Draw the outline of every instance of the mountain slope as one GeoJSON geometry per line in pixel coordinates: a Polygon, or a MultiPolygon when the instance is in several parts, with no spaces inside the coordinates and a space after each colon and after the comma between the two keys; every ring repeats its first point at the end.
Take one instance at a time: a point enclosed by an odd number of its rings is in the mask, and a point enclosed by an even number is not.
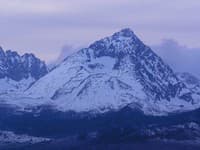
{"type": "Polygon", "coordinates": [[[148,46],[144,45],[142,41],[129,29],[124,29],[110,36],[100,40],[92,44],[87,48],[83,49],[76,53],[68,57],[56,68],[32,86],[27,92],[28,95],[36,98],[40,97],[53,99],[58,108],[62,110],[85,111],[105,112],[113,109],[117,110],[127,105],[131,105],[133,107],[138,107],[146,113],[152,113],[171,112],[181,110],[193,109],[199,106],[199,98],[196,93],[187,88],[185,84],[179,80],[170,67],[163,62],[161,58],[154,53],[148,46]]]}
{"type": "Polygon", "coordinates": [[[0,93],[12,92],[13,91],[22,91],[29,87],[32,83],[40,78],[45,75],[48,71],[45,63],[36,57],[32,54],[25,54],[21,57],[17,52],[9,50],[4,52],[2,48],[0,46],[0,82],[1,84],[0,89],[0,93]]]}

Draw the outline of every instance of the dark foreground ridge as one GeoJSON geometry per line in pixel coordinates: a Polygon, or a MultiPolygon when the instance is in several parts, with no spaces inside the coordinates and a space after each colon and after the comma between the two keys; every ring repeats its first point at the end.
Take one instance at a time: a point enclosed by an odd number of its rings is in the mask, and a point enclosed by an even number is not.
{"type": "MultiPolygon", "coordinates": [[[[139,150],[185,150],[199,150],[200,146],[199,145],[195,145],[182,143],[171,142],[155,141],[140,142],[124,143],[113,143],[109,144],[103,143],[99,144],[83,141],[76,141],[65,139],[61,139],[63,140],[58,140],[51,142],[47,143],[43,143],[32,145],[11,145],[9,146],[9,150],[83,150],[83,148],[86,150],[134,150],[132,149],[139,150]]],[[[3,148],[0,150],[8,150],[7,148],[3,148]]]]}
{"type": "Polygon", "coordinates": [[[58,150],[66,148],[73,149],[81,149],[83,146],[88,149],[130,149],[134,148],[145,149],[149,147],[149,150],[159,150],[163,145],[166,150],[170,149],[171,150],[196,150],[200,145],[198,144],[194,144],[195,139],[200,137],[200,127],[199,129],[200,121],[200,110],[193,111],[179,114],[172,114],[168,116],[157,117],[155,116],[146,116],[140,111],[126,108],[117,112],[111,112],[99,115],[78,114],[71,112],[65,113],[59,112],[46,108],[42,110],[39,114],[31,113],[18,113],[10,111],[9,108],[0,109],[0,129],[3,130],[13,131],[19,134],[25,134],[42,137],[48,137],[52,139],[51,141],[37,144],[26,144],[6,145],[14,149],[26,150],[39,149],[58,150]],[[182,141],[190,141],[189,143],[185,143],[182,141]]]}

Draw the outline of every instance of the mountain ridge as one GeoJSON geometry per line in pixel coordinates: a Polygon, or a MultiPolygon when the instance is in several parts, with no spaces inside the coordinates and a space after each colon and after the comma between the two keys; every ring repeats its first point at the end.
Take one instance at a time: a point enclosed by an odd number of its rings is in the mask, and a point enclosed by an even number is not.
{"type": "Polygon", "coordinates": [[[16,51],[12,51],[10,50],[4,51],[0,46],[0,81],[2,86],[1,86],[0,90],[1,94],[3,92],[13,91],[24,90],[29,87],[29,85],[48,73],[48,70],[46,65],[44,61],[42,61],[33,54],[29,53],[31,54],[26,53],[23,55],[19,55],[16,51]]]}

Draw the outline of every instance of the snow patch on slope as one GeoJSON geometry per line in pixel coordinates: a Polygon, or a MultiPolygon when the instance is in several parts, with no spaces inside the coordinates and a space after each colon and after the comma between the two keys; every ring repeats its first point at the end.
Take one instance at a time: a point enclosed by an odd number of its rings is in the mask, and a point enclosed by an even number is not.
{"type": "Polygon", "coordinates": [[[15,81],[6,77],[1,79],[0,80],[0,94],[5,94],[13,92],[22,92],[28,88],[29,86],[35,82],[35,79],[31,77],[27,78],[28,79],[23,79],[19,81],[15,81]]]}
{"type": "Polygon", "coordinates": [[[15,134],[14,132],[10,131],[1,131],[0,129],[0,144],[9,143],[28,143],[33,144],[37,143],[46,142],[50,140],[49,138],[35,137],[27,135],[23,135],[15,134]]]}

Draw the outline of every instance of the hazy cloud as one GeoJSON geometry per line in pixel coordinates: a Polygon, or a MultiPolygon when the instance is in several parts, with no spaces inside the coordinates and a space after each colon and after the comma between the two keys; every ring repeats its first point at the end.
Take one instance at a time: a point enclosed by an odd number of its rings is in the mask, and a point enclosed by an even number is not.
{"type": "Polygon", "coordinates": [[[64,46],[62,47],[64,48],[62,48],[60,53],[57,59],[55,60],[59,63],[62,62],[66,57],[81,49],[80,45],[79,47],[77,47],[67,44],[64,46]]]}
{"type": "Polygon", "coordinates": [[[200,64],[200,47],[198,48],[190,48],[186,46],[179,44],[176,40],[170,39],[164,39],[161,44],[153,46],[152,47],[158,55],[160,55],[163,59],[165,61],[177,72],[189,72],[199,77],[200,79],[200,68],[198,64],[200,64]]]}

